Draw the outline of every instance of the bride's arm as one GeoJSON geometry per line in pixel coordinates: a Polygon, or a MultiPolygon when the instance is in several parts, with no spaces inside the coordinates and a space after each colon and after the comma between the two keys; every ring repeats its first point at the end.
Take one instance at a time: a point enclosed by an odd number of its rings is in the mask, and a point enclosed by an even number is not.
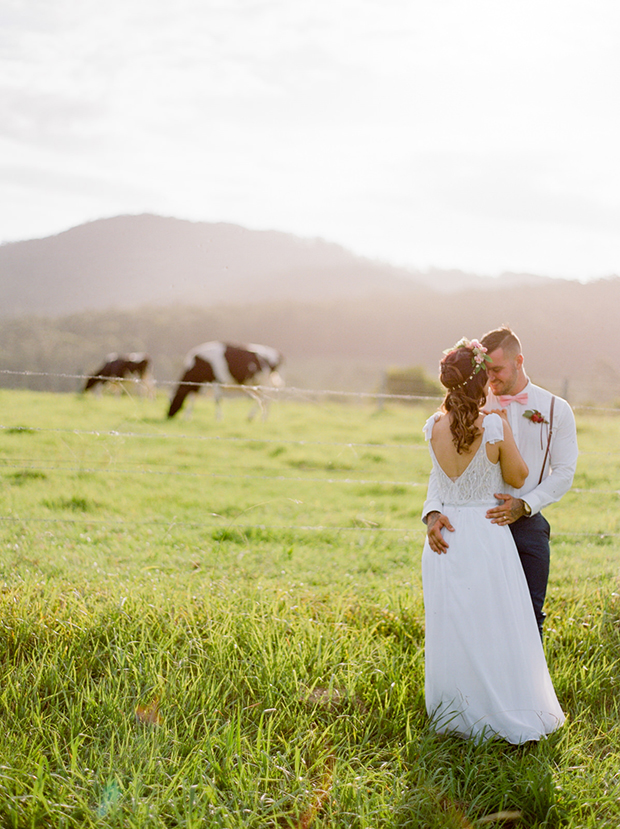
{"type": "Polygon", "coordinates": [[[503,441],[499,442],[499,460],[503,479],[509,485],[517,489],[523,486],[528,475],[529,470],[517,447],[512,430],[509,424],[504,409],[502,412],[498,412],[502,418],[503,423],[504,437],[503,441]]]}

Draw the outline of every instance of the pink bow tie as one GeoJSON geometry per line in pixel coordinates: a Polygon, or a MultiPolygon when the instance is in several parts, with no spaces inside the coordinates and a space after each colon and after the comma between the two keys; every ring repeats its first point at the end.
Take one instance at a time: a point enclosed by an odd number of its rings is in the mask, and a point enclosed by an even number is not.
{"type": "Polygon", "coordinates": [[[499,397],[499,401],[502,407],[506,407],[513,402],[517,402],[526,405],[528,401],[528,392],[521,392],[516,395],[512,396],[508,395],[503,395],[499,397]]]}

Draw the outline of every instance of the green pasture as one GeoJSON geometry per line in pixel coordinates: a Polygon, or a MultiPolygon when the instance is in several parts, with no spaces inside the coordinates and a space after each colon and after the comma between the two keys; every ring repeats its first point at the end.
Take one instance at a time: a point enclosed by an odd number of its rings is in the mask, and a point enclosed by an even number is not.
{"type": "Polygon", "coordinates": [[[224,401],[224,420],[216,422],[211,399],[199,398],[192,418],[166,419],[165,397],[59,395],[0,389],[0,659],[0,827],[409,827],[615,827],[620,826],[620,591],[617,580],[620,543],[620,411],[577,411],[581,458],[572,492],[546,512],[553,528],[553,555],[545,645],[550,668],[568,723],[546,741],[517,748],[498,742],[480,746],[431,734],[426,721],[423,692],[424,620],[419,565],[425,529],[419,519],[430,464],[421,429],[436,403],[378,405],[369,398],[299,395],[273,402],[268,421],[248,422],[249,401],[240,397],[224,401]]]}

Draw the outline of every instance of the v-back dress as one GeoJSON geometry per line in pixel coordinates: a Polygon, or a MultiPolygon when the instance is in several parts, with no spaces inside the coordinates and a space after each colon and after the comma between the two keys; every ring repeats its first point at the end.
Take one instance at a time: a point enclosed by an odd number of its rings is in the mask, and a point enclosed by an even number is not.
{"type": "Polygon", "coordinates": [[[503,423],[498,414],[484,418],[482,442],[464,472],[455,480],[448,477],[437,461],[430,440],[437,415],[432,416],[425,426],[433,467],[440,488],[444,511],[456,532],[443,531],[450,548],[443,555],[431,550],[427,538],[422,557],[422,568],[426,626],[425,639],[425,691],[427,711],[435,731],[483,740],[501,738],[515,744],[538,739],[556,730],[565,720],[551,682],[529,592],[516,547],[508,527],[492,523],[486,516],[487,509],[497,505],[494,493],[505,491],[500,466],[488,460],[486,445],[503,440],[503,423]]]}

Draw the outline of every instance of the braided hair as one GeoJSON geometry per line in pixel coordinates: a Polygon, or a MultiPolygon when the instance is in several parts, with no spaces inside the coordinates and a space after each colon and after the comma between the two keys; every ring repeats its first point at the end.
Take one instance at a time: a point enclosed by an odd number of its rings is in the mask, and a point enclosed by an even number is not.
{"type": "Polygon", "coordinates": [[[479,415],[479,411],[486,399],[486,387],[488,376],[484,364],[476,365],[472,348],[467,346],[459,346],[446,353],[440,364],[440,380],[447,392],[441,407],[444,412],[451,414],[450,427],[456,449],[459,454],[468,449],[479,435],[479,429],[474,425],[479,415]]]}

